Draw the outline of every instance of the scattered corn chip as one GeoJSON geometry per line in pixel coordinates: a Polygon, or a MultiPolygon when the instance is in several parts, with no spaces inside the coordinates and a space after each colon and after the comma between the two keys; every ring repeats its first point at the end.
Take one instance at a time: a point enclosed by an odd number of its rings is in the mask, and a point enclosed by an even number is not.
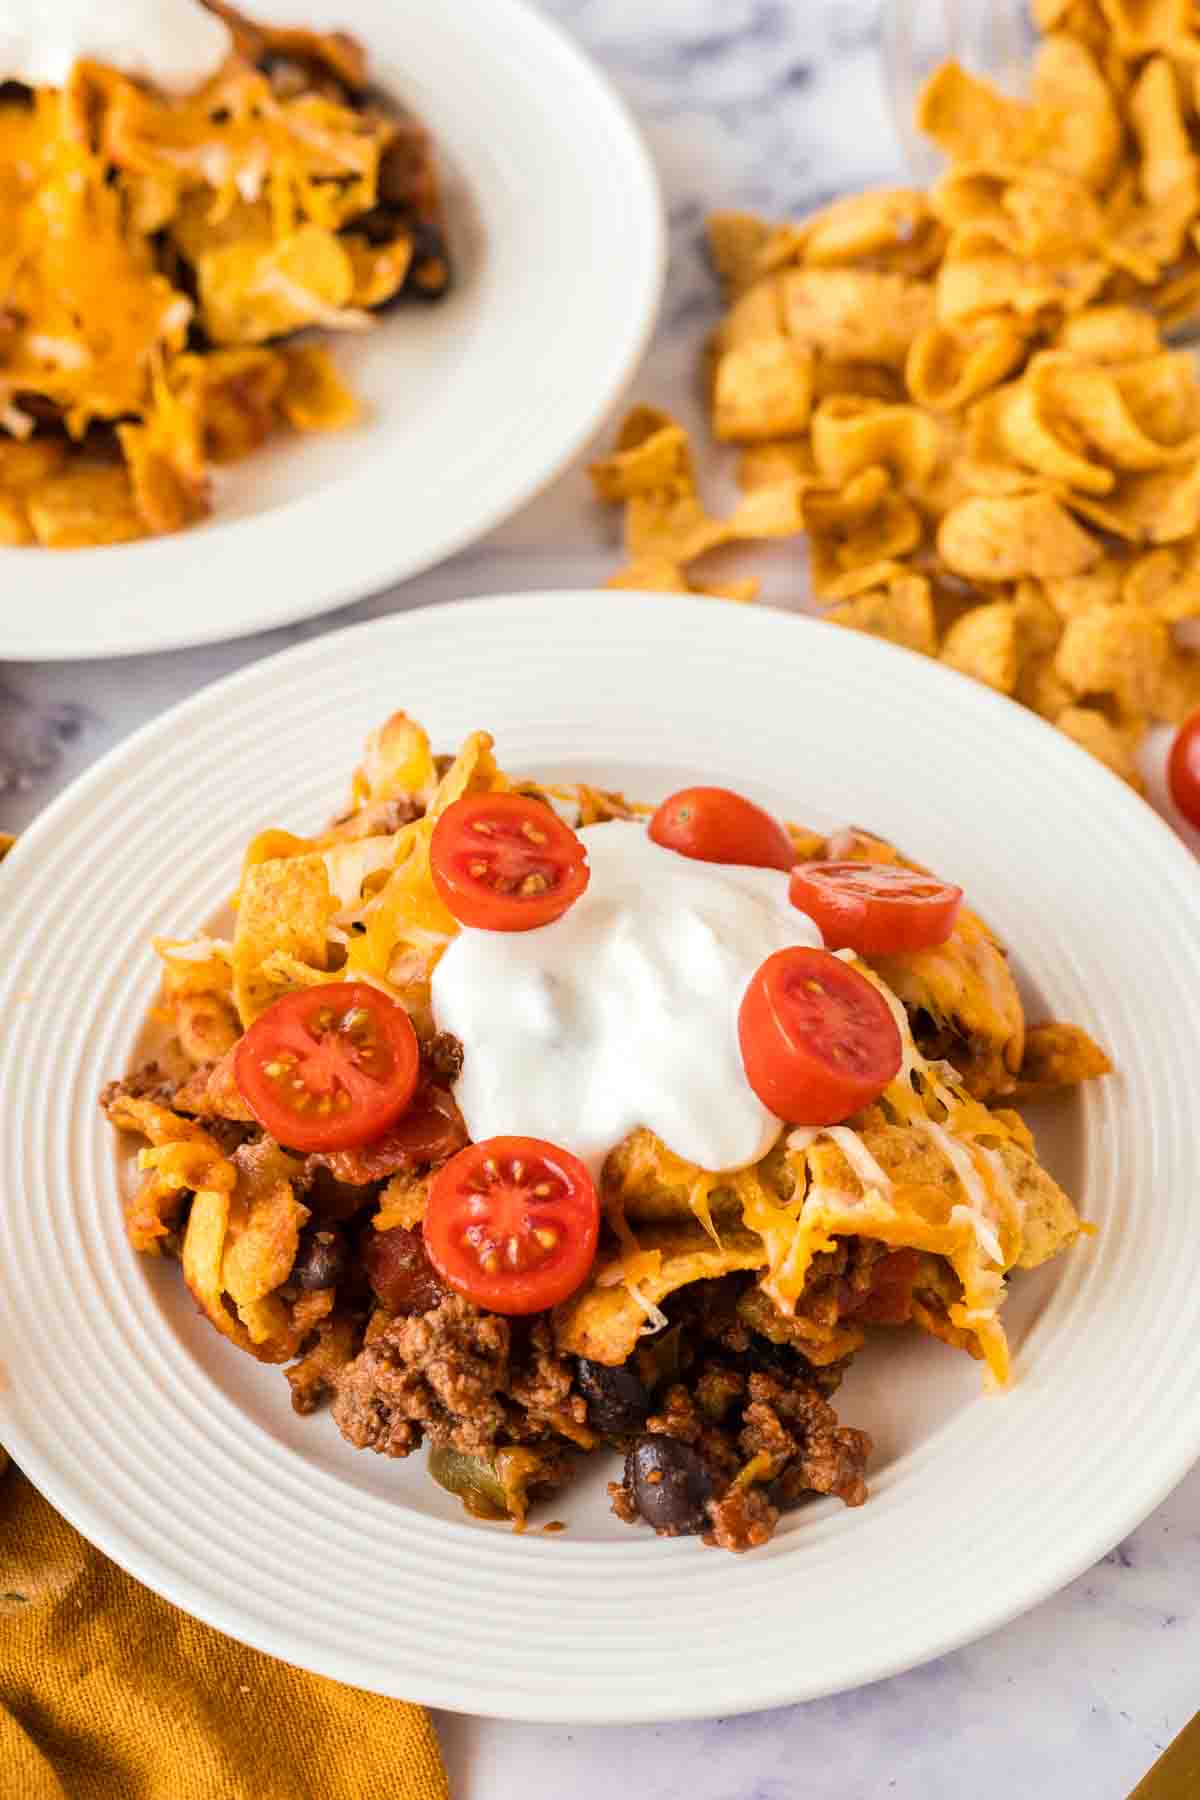
{"type": "Polygon", "coordinates": [[[1151,205],[1164,205],[1182,193],[1192,215],[1197,209],[1197,162],[1193,153],[1185,121],[1179,81],[1169,60],[1159,56],[1145,65],[1128,98],[1129,115],[1141,150],[1140,189],[1151,205]]]}
{"type": "Polygon", "coordinates": [[[1200,527],[1200,458],[1192,463],[1124,478],[1111,495],[1100,499],[1073,495],[1070,502],[1074,510],[1103,531],[1142,546],[1173,543],[1192,538],[1200,527]]]}
{"type": "Polygon", "coordinates": [[[757,216],[731,211],[711,214],[707,222],[708,248],[714,268],[722,284],[727,300],[734,301],[752,284],[759,274],[759,256],[770,235],[769,227],[757,216]]]}
{"type": "Polygon", "coordinates": [[[723,352],[717,363],[714,376],[713,427],[717,438],[734,442],[750,442],[781,437],[804,429],[808,422],[812,401],[813,353],[808,347],[781,337],[756,340],[723,352]]]}
{"type": "Polygon", "coordinates": [[[873,363],[836,361],[818,352],[814,360],[813,381],[814,403],[836,396],[873,399],[887,403],[902,403],[908,398],[900,370],[873,363]]]}
{"type": "Polygon", "coordinates": [[[690,491],[694,485],[689,447],[685,432],[666,415],[654,409],[642,407],[630,414],[622,428],[614,454],[592,465],[590,473],[600,499],[616,502],[628,499],[637,494],[649,494],[668,489],[690,491]]]}
{"type": "Polygon", "coordinates": [[[1056,648],[1062,631],[1062,621],[1048,597],[1044,585],[1030,578],[1018,583],[1012,604],[1016,621],[1019,651],[1023,659],[1040,656],[1056,648]]]}
{"type": "Polygon", "coordinates": [[[1129,306],[1113,305],[1097,306],[1065,320],[1058,337],[1059,348],[1095,363],[1125,362],[1132,359],[1153,356],[1161,347],[1161,334],[1155,319],[1149,314],[1129,306]]]}
{"type": "Polygon", "coordinates": [[[975,497],[964,501],[944,518],[938,534],[938,550],[949,570],[974,581],[1014,581],[1030,575],[1042,579],[1080,574],[1101,558],[1101,547],[1076,523],[1064,506],[1050,494],[1038,493],[1007,497],[975,497]]]}
{"type": "Polygon", "coordinates": [[[864,265],[882,271],[911,276],[923,275],[938,259],[944,245],[945,232],[923,193],[913,189],[895,189],[852,196],[829,207],[811,222],[803,243],[803,259],[810,267],[864,265]]]}
{"type": "Polygon", "coordinates": [[[830,622],[863,632],[927,655],[935,655],[937,648],[936,624],[929,583],[918,577],[896,580],[889,588],[863,594],[849,601],[828,608],[822,616],[830,622]]]}
{"type": "Polygon", "coordinates": [[[919,405],[937,412],[957,412],[1012,373],[1026,353],[1027,334],[1014,320],[983,320],[973,328],[956,329],[936,323],[914,337],[906,358],[905,375],[911,397],[919,405]]]}
{"type": "Polygon", "coordinates": [[[1167,659],[1169,636],[1167,626],[1157,616],[1128,605],[1095,607],[1067,621],[1056,655],[1056,673],[1077,696],[1112,695],[1125,715],[1145,714],[1151,709],[1167,659]]]}
{"type": "Polygon", "coordinates": [[[1170,624],[1200,616],[1200,546],[1193,542],[1182,548],[1162,548],[1134,558],[1125,573],[1120,597],[1131,606],[1147,609],[1170,624]]]}
{"type": "Polygon", "coordinates": [[[915,549],[922,539],[922,521],[916,506],[889,486],[885,470],[875,467],[864,470],[840,491],[812,490],[801,497],[804,519],[809,531],[813,585],[818,596],[830,599],[843,598],[885,582],[890,576],[889,564],[904,572],[899,560],[915,549]]]}
{"type": "Polygon", "coordinates": [[[1061,711],[1054,720],[1056,726],[1137,790],[1142,791],[1143,785],[1136,759],[1136,729],[1116,725],[1096,708],[1085,706],[1072,706],[1061,711]]]}
{"type": "Polygon", "coordinates": [[[1074,177],[1096,191],[1102,190],[1115,171],[1122,152],[1124,133],[1121,115],[1102,72],[1088,48],[1070,36],[1055,33],[1043,41],[1035,63],[1033,98],[1039,141],[1038,154],[1046,167],[1074,177]]]}
{"type": "Polygon", "coordinates": [[[1200,707],[1200,652],[1170,644],[1149,709],[1151,716],[1162,722],[1178,725],[1200,707]]]}
{"type": "Polygon", "coordinates": [[[646,557],[632,561],[610,578],[605,585],[609,588],[649,592],[676,592],[685,593],[691,591],[687,575],[678,564],[664,558],[646,557]]]}
{"type": "Polygon", "coordinates": [[[1027,331],[1089,305],[1102,290],[1109,275],[1109,266],[1099,257],[1077,259],[1048,264],[1007,250],[988,234],[973,228],[954,235],[936,281],[936,316],[939,323],[958,328],[972,325],[997,312],[1009,315],[1014,323],[1027,331]]]}
{"type": "Polygon", "coordinates": [[[728,538],[753,540],[789,537],[798,533],[803,527],[803,497],[808,484],[802,478],[759,487],[747,493],[726,523],[728,538]]]}
{"type": "Polygon", "coordinates": [[[1087,572],[1076,576],[1048,579],[1042,586],[1048,602],[1064,621],[1102,604],[1116,604],[1122,597],[1122,565],[1114,557],[1104,559],[1087,572]]]}
{"type": "Polygon", "coordinates": [[[1024,705],[1054,723],[1061,713],[1073,704],[1074,696],[1057,674],[1053,650],[1028,656],[1020,667],[1014,694],[1024,705]]]}
{"type": "Polygon", "coordinates": [[[723,582],[688,580],[687,592],[731,601],[738,604],[747,604],[757,600],[761,584],[756,578],[741,578],[723,582]]]}
{"type": "Polygon", "coordinates": [[[825,399],[812,419],[812,448],[820,477],[837,484],[872,467],[885,467],[899,486],[919,492],[930,484],[941,451],[941,430],[935,420],[915,406],[891,406],[870,400],[846,396],[825,399]]]}
{"type": "Polygon", "coordinates": [[[933,293],[929,283],[872,271],[807,269],[783,273],[781,299],[785,329],[796,341],[818,348],[834,360],[851,362],[864,361],[902,369],[913,337],[933,320],[933,293]]]}
{"type": "Polygon", "coordinates": [[[1190,38],[1192,27],[1192,9],[1188,0],[1099,0],[1099,6],[1113,34],[1117,51],[1123,57],[1133,59],[1155,50],[1175,49],[1190,38]]]}
{"type": "Polygon", "coordinates": [[[1026,104],[1000,95],[992,87],[967,73],[957,62],[943,64],[924,87],[917,110],[917,126],[931,138],[952,162],[963,161],[983,165],[1014,164],[1029,158],[1037,145],[1031,107],[1026,104]]]}
{"type": "Polygon", "coordinates": [[[709,515],[702,501],[694,491],[663,491],[635,494],[627,503],[625,521],[625,543],[632,560],[649,558],[685,564],[729,540],[731,535],[727,526],[709,515]]]}
{"type": "Polygon", "coordinates": [[[1033,359],[1027,379],[1032,382],[1044,415],[1059,416],[1068,431],[1117,473],[1144,471],[1196,459],[1200,452],[1196,407],[1198,392],[1190,357],[1185,353],[1168,353],[1125,364],[1089,367],[1051,354],[1033,359]]]}
{"type": "Polygon", "coordinates": [[[789,484],[796,480],[807,482],[816,480],[816,466],[811,446],[805,438],[753,445],[743,452],[738,465],[738,482],[743,490],[789,484]]]}
{"type": "Polygon", "coordinates": [[[947,633],[941,652],[941,660],[949,666],[982,682],[1001,693],[1012,694],[1016,684],[1019,662],[1019,623],[1015,607],[1011,602],[997,601],[973,609],[957,621],[947,633]]]}
{"type": "Polygon", "coordinates": [[[1020,381],[999,388],[975,404],[968,419],[966,447],[972,463],[973,486],[985,485],[984,470],[994,471],[990,482],[1001,485],[1005,478],[1022,478],[1024,472],[1043,479],[1022,481],[1028,488],[1062,487],[1100,494],[1109,493],[1117,483],[1114,471],[1086,455],[1087,442],[1066,419],[1064,410],[1047,397],[1047,378],[1055,372],[1045,362],[1034,362],[1020,381]]]}
{"type": "Polygon", "coordinates": [[[714,346],[718,353],[745,344],[787,335],[783,304],[784,292],[782,274],[771,274],[758,281],[735,300],[715,335],[714,346]]]}

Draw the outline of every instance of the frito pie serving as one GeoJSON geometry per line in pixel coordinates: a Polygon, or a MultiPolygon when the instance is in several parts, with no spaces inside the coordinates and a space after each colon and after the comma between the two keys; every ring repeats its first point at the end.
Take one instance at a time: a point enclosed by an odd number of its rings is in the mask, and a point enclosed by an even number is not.
{"type": "Polygon", "coordinates": [[[831,1404],[847,1366],[867,1341],[918,1329],[983,1362],[992,1387],[1009,1377],[1002,1309],[1010,1276],[1061,1253],[1087,1228],[1044,1167],[1014,1103],[1105,1073],[1107,1056],[1072,1024],[1027,1024],[1003,949],[959,887],[858,828],[825,836],[776,820],[746,796],[712,784],[679,791],[653,811],[589,786],[549,787],[502,773],[487,733],[474,732],[454,758],[435,757],[423,728],[399,712],[370,737],[345,813],[312,839],[270,829],[247,846],[231,939],[160,940],[159,1056],[104,1091],[102,1105],[112,1125],[143,1140],[125,1219],[135,1249],[176,1258],[200,1309],[235,1347],[283,1366],[299,1413],[325,1405],[352,1446],[404,1458],[428,1441],[430,1473],[475,1515],[524,1523],[531,1505],[567,1483],[582,1453],[619,1452],[611,1504],[621,1520],[739,1551],[766,1543],[781,1515],[814,1493],[862,1504],[872,1446],[831,1404]]]}
{"type": "Polygon", "coordinates": [[[352,424],[359,409],[322,344],[295,338],[304,328],[361,332],[394,302],[439,299],[450,280],[435,160],[425,129],[372,86],[363,49],[344,33],[260,26],[214,0],[52,0],[0,0],[0,545],[61,549],[114,544],[178,530],[210,512],[213,468],[249,455],[277,431],[320,432],[352,424]]]}

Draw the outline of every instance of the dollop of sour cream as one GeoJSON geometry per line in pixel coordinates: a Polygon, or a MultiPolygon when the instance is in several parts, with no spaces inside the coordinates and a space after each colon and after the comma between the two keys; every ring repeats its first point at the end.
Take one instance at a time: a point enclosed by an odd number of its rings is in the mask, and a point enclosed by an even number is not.
{"type": "Polygon", "coordinates": [[[432,995],[436,1024],[462,1041],[465,1062],[454,1092],[473,1140],[512,1134],[540,1137],[572,1151],[597,1175],[607,1153],[638,1126],[648,1127],[676,1155],[710,1172],[738,1169],[760,1160],[780,1134],[781,1122],[763,1106],[745,1077],[736,1020],[749,979],[771,954],[790,945],[822,945],[820,930],[788,900],[788,875],[777,870],[703,863],[658,846],[640,823],[616,821],[581,830],[590,866],[589,888],[559,921],[524,933],[462,929],[433,972],[432,995]]]}
{"type": "Polygon", "coordinates": [[[229,26],[195,0],[0,0],[0,78],[35,86],[63,87],[76,61],[88,59],[143,80],[173,95],[191,92],[213,76],[233,46],[229,26]]]}

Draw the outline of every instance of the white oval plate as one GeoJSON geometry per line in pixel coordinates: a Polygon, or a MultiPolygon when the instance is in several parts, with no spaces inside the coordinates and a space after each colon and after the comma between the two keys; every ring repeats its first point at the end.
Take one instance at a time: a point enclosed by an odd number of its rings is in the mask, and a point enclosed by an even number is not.
{"type": "Polygon", "coordinates": [[[760,1708],[847,1688],[909,1667],[990,1629],[1050,1593],[1103,1554],[1162,1498],[1200,1450],[1200,1238],[1195,1221],[1194,1071],[1200,1064],[1200,944],[1195,867],[1161,820],[1105,770],[1040,720],[935,664],[820,623],[686,597],[558,593],[472,602],[392,617],[302,646],[210,688],[129,739],[49,808],[0,869],[4,1129],[0,1136],[0,1436],[53,1503],[120,1564],[181,1607],[277,1656],[365,1688],[479,1713],[548,1720],[646,1720],[760,1708]],[[616,1460],[601,1456],[551,1507],[570,1527],[554,1536],[471,1522],[427,1477],[421,1456],[397,1463],[349,1448],[327,1416],[295,1418],[283,1376],[234,1351],[194,1311],[175,1266],[134,1256],[122,1237],[119,1160],[95,1102],[103,1080],[128,1068],[155,984],[152,933],[184,934],[218,910],[250,833],[269,824],[314,828],[339,804],[365,732],[399,704],[427,722],[439,748],[486,724],[509,769],[608,782],[651,800],[695,779],[718,779],[813,824],[868,823],[955,879],[1006,938],[1035,1011],[1080,1021],[1113,1051],[1120,1073],[1042,1112],[1042,1148],[1100,1234],[1050,1268],[1013,1283],[1014,1388],[985,1398],[977,1365],[931,1341],[899,1334],[863,1353],[841,1393],[840,1414],[876,1436],[871,1502],[858,1512],[822,1500],[788,1517],[772,1544],[741,1559],[617,1524],[603,1497],[616,1460]]]}
{"type": "Polygon", "coordinates": [[[447,178],[447,218],[456,271],[454,290],[439,305],[402,305],[364,334],[328,333],[338,364],[366,405],[364,421],[348,432],[283,437],[219,474],[212,518],[184,533],[129,545],[67,552],[1,549],[0,658],[102,657],[235,637],[344,604],[426,568],[490,530],[553,479],[599,426],[640,361],[657,311],[665,262],[661,198],[650,156],[621,100],[565,35],[522,0],[254,0],[248,10],[262,20],[350,29],[366,46],[378,85],[407,104],[433,132],[447,178]]]}

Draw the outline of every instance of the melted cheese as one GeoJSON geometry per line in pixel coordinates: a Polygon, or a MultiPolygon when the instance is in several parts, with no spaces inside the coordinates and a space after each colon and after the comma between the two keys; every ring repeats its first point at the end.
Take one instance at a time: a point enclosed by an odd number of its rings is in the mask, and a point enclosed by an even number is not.
{"type": "Polygon", "coordinates": [[[866,1190],[874,1190],[889,1198],[893,1192],[893,1183],[857,1133],[845,1126],[832,1126],[825,1129],[825,1135],[836,1144],[866,1190]]]}
{"type": "Polygon", "coordinates": [[[928,1062],[914,1044],[904,1007],[877,974],[859,964],[889,1005],[902,1039],[901,1071],[880,1098],[883,1112],[930,1143],[950,1174],[959,1197],[948,1202],[944,1187],[926,1187],[890,1178],[859,1133],[848,1126],[797,1129],[787,1135],[786,1154],[801,1202],[786,1210],[766,1207],[758,1195],[744,1211],[744,1222],[763,1232],[770,1263],[762,1285],[782,1311],[794,1312],[814,1256],[835,1247],[839,1236],[863,1234],[893,1245],[923,1249],[945,1257],[962,1283],[963,1300],[950,1308],[950,1322],[973,1334],[987,1362],[991,1382],[1006,1379],[1009,1353],[997,1312],[1005,1296],[1004,1274],[1020,1254],[1022,1210],[1001,1157],[976,1138],[1007,1136],[1005,1124],[967,1094],[950,1064],[928,1062]],[[858,1194],[812,1177],[809,1158],[821,1138],[834,1142],[862,1190],[858,1194]]]}

